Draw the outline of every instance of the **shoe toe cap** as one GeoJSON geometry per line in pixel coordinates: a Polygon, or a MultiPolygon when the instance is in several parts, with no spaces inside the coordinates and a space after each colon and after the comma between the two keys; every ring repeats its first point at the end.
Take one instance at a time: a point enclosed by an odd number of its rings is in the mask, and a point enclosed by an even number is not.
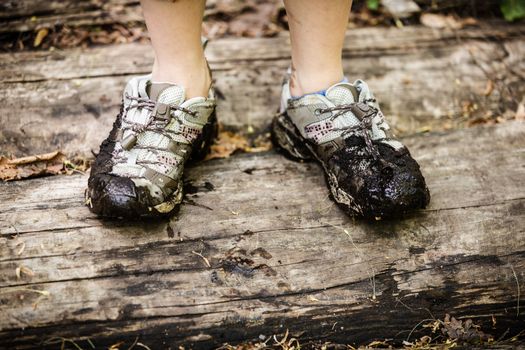
{"type": "Polygon", "coordinates": [[[429,201],[429,192],[426,186],[425,181],[419,169],[416,171],[401,171],[394,175],[384,188],[383,193],[383,200],[390,204],[394,212],[403,212],[408,210],[425,208],[429,201]]]}
{"type": "Polygon", "coordinates": [[[345,153],[342,157],[336,158],[338,164],[332,163],[332,169],[336,169],[335,173],[338,178],[338,187],[352,198],[353,206],[348,209],[358,212],[362,216],[368,218],[398,218],[411,211],[423,208],[428,204],[430,197],[424,178],[417,163],[406,149],[395,153],[391,148],[381,147],[379,159],[353,157],[355,158],[345,159],[345,153]]]}
{"type": "Polygon", "coordinates": [[[383,173],[373,178],[373,180],[368,182],[366,188],[362,191],[363,197],[367,197],[363,192],[370,194],[365,205],[365,216],[369,216],[387,218],[394,218],[402,215],[410,211],[425,208],[429,201],[430,195],[423,176],[416,162],[408,155],[405,162],[409,166],[393,166],[387,171],[387,175],[383,173]]]}
{"type": "Polygon", "coordinates": [[[88,203],[91,211],[101,216],[110,217],[131,217],[142,216],[148,213],[148,206],[138,193],[135,183],[129,178],[104,174],[100,174],[90,178],[87,195],[88,199],[88,203]]]}

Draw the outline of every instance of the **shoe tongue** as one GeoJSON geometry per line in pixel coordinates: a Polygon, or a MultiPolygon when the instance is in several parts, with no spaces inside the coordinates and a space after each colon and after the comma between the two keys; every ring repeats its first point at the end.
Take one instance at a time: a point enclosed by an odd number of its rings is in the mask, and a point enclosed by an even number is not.
{"type": "Polygon", "coordinates": [[[183,103],[185,99],[185,91],[183,87],[175,84],[167,83],[149,83],[146,88],[146,91],[150,99],[157,102],[169,105],[179,105],[183,103]]]}
{"type": "Polygon", "coordinates": [[[347,104],[359,101],[359,94],[355,86],[347,82],[342,82],[337,84],[336,84],[329,88],[326,92],[326,97],[336,105],[347,104]]]}
{"type": "MultiPolygon", "coordinates": [[[[326,92],[326,97],[336,106],[353,103],[358,101],[359,94],[355,86],[347,82],[341,82],[330,87],[326,92]]],[[[334,120],[334,126],[337,128],[341,128],[358,125],[361,120],[351,112],[347,112],[342,115],[334,120]]]]}

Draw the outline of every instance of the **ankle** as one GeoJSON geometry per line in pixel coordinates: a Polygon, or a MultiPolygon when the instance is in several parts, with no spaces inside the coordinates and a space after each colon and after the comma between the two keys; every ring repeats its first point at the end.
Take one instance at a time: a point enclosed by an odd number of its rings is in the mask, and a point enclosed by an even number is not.
{"type": "Polygon", "coordinates": [[[155,60],[152,72],[152,81],[157,82],[167,82],[176,84],[185,87],[186,98],[201,97],[199,96],[207,97],[212,83],[211,76],[207,63],[204,57],[200,59],[194,60],[187,62],[178,62],[174,60],[170,62],[161,64],[159,60],[155,60]]]}
{"type": "Polygon", "coordinates": [[[290,91],[292,96],[297,97],[303,96],[303,95],[325,90],[331,86],[342,81],[344,77],[342,70],[334,70],[311,72],[300,72],[294,69],[293,68],[290,78],[290,91]]]}

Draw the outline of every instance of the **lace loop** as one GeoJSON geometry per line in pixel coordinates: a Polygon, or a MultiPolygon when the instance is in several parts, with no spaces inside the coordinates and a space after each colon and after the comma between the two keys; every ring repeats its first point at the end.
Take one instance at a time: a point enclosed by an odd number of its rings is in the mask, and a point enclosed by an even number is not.
{"type": "MultiPolygon", "coordinates": [[[[175,142],[175,136],[181,136],[189,143],[193,142],[193,137],[186,132],[178,130],[170,130],[165,127],[171,122],[172,118],[178,118],[176,110],[195,117],[197,116],[197,112],[177,105],[171,105],[167,106],[169,109],[168,113],[150,113],[149,117],[144,124],[125,119],[131,109],[143,109],[154,112],[159,103],[146,98],[136,97],[125,93],[125,98],[130,101],[129,105],[124,109],[123,120],[127,125],[122,127],[122,131],[130,130],[134,133],[127,138],[131,137],[133,142],[129,142],[129,147],[122,148],[115,151],[113,155],[115,163],[127,162],[127,158],[124,153],[124,149],[130,149],[134,147],[136,143],[138,134],[142,133],[146,131],[151,131],[162,135],[175,142]]],[[[152,151],[154,147],[143,146],[139,148],[152,151]]],[[[182,122],[177,119],[180,124],[182,122]]]]}
{"type": "MultiPolygon", "coordinates": [[[[365,103],[369,108],[365,115],[360,120],[359,124],[355,125],[331,129],[334,131],[342,131],[341,137],[345,137],[347,135],[356,133],[363,137],[365,144],[365,148],[370,155],[376,160],[380,155],[378,149],[374,146],[371,132],[374,122],[374,118],[380,113],[379,109],[369,104],[370,103],[375,103],[376,99],[366,99],[361,102],[356,102],[348,104],[344,104],[333,107],[331,107],[320,109],[320,113],[322,114],[330,112],[337,112],[331,116],[328,120],[333,121],[337,118],[349,112],[359,103],[365,103]]],[[[381,117],[377,124],[380,125],[384,123],[384,119],[381,113],[381,117]]]]}

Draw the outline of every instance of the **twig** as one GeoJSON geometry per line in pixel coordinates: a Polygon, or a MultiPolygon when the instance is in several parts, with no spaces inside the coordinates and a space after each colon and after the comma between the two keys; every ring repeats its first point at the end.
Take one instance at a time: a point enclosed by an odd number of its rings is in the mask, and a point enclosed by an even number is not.
{"type": "Polygon", "coordinates": [[[192,251],[192,253],[202,258],[207,266],[210,268],[211,268],[211,265],[208,259],[202,255],[202,254],[195,251],[192,251]]]}
{"type": "Polygon", "coordinates": [[[428,308],[421,307],[417,308],[413,308],[409,306],[405,303],[402,300],[403,297],[399,298],[396,298],[396,306],[395,304],[396,308],[398,303],[399,303],[406,307],[409,311],[413,312],[417,312],[419,310],[423,310],[427,312],[433,319],[436,319],[434,315],[432,313],[428,308]]]}
{"type": "Polygon", "coordinates": [[[74,341],[70,339],[62,337],[54,337],[44,341],[44,344],[55,344],[60,342],[61,344],[61,346],[62,350],[65,346],[65,343],[70,343],[76,348],[79,350],[83,350],[84,349],[80,346],[74,341]]]}
{"type": "MultiPolygon", "coordinates": [[[[360,259],[364,262],[363,255],[361,249],[355,244],[351,235],[346,229],[341,226],[341,227],[329,223],[325,223],[328,225],[341,230],[348,236],[352,245],[356,250],[360,259]]],[[[375,275],[375,271],[373,267],[371,269],[372,273],[372,275],[368,269],[366,270],[367,274],[371,284],[373,294],[372,296],[372,300],[376,300],[376,290],[375,275]]]]}
{"type": "Polygon", "coordinates": [[[416,329],[416,328],[424,322],[433,321],[435,321],[435,319],[425,319],[421,321],[416,324],[412,329],[408,335],[406,341],[408,342],[410,338],[410,337],[412,334],[416,329]]]}
{"type": "Polygon", "coordinates": [[[39,290],[28,288],[15,288],[15,289],[0,291],[0,294],[6,294],[12,292],[18,292],[22,291],[39,293],[40,294],[45,296],[49,296],[50,294],[50,292],[46,290],[39,290]]]}
{"type": "Polygon", "coordinates": [[[137,336],[132,344],[128,349],[129,350],[133,349],[137,343],[138,341],[138,336],[137,336]]]}
{"type": "MultiPolygon", "coordinates": [[[[16,234],[16,236],[19,236],[20,234],[17,228],[14,224],[10,223],[9,222],[9,226],[10,226],[15,230],[16,234]]],[[[11,237],[11,238],[15,238],[12,234],[11,237]]]]}
{"type": "Polygon", "coordinates": [[[520,286],[518,278],[516,273],[514,269],[512,264],[509,264],[513,273],[514,277],[516,281],[517,287],[517,311],[516,316],[519,317],[520,305],[520,286]]]}
{"type": "Polygon", "coordinates": [[[22,254],[25,249],[26,245],[23,241],[18,243],[14,246],[16,247],[21,246],[17,252],[16,251],[16,255],[18,255],[18,256],[22,254]]]}

